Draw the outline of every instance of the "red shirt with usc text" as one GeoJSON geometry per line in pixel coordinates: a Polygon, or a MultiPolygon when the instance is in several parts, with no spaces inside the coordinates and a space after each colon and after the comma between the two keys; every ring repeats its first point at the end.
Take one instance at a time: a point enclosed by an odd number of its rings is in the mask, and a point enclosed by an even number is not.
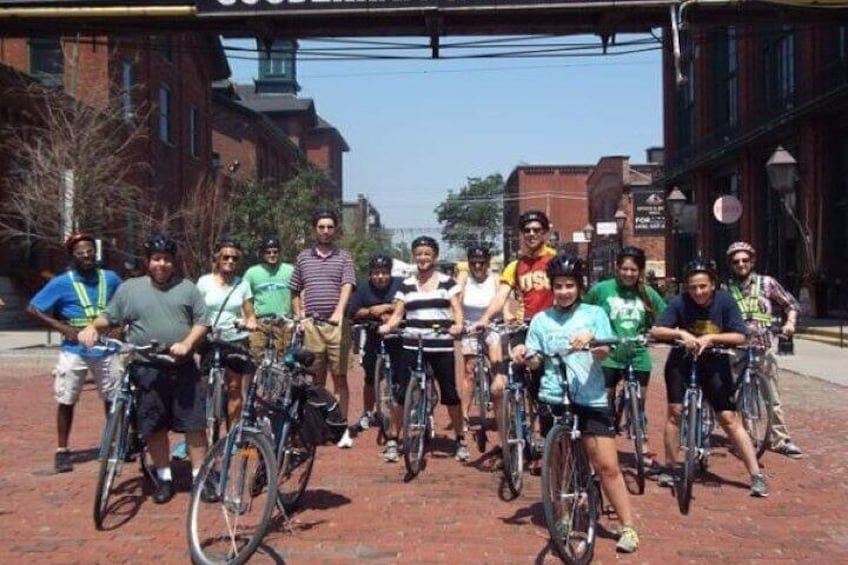
{"type": "Polygon", "coordinates": [[[547,265],[556,252],[552,247],[545,245],[536,256],[524,255],[509,263],[504,270],[500,279],[501,283],[511,286],[520,304],[520,310],[516,315],[517,319],[530,320],[535,314],[553,306],[553,295],[546,272],[547,265]]]}

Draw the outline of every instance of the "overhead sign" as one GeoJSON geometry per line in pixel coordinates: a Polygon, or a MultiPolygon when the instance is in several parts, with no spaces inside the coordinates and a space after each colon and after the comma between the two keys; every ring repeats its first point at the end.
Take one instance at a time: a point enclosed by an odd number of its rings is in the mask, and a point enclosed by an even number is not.
{"type": "Polygon", "coordinates": [[[633,223],[634,234],[639,236],[654,235],[661,235],[665,233],[666,222],[665,198],[662,191],[650,189],[632,189],[632,195],[634,224],[633,223]]]}
{"type": "Polygon", "coordinates": [[[713,214],[716,220],[725,224],[731,224],[737,222],[741,217],[743,209],[741,202],[735,196],[729,195],[725,195],[716,199],[713,206],[713,214]]]}
{"type": "Polygon", "coordinates": [[[601,221],[596,223],[595,229],[595,233],[600,236],[603,235],[616,235],[618,232],[617,225],[615,221],[601,221]]]}

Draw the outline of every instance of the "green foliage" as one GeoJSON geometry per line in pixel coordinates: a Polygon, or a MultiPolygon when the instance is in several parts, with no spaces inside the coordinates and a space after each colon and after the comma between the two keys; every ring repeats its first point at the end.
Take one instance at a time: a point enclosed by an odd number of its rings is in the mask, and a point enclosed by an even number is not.
{"type": "Polygon", "coordinates": [[[442,239],[450,245],[464,248],[473,243],[482,242],[491,244],[493,252],[497,249],[495,242],[501,238],[502,211],[504,184],[503,176],[496,173],[483,178],[475,177],[467,179],[467,184],[457,193],[450,191],[446,200],[437,206],[435,210],[438,220],[442,226],[442,239]]]}
{"type": "Polygon", "coordinates": [[[352,256],[357,274],[357,278],[361,280],[367,278],[368,274],[368,262],[371,255],[381,251],[394,255],[390,245],[390,238],[384,233],[379,231],[370,233],[356,234],[344,234],[340,242],[340,247],[348,251],[352,256]]]}

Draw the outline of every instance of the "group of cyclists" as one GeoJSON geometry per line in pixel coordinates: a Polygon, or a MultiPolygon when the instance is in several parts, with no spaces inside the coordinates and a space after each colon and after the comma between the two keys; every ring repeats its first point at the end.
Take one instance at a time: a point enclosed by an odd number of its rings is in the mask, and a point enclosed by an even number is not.
{"type": "MultiPolygon", "coordinates": [[[[304,346],[316,355],[315,377],[322,386],[329,374],[345,417],[350,406],[347,376],[351,323],[369,322],[361,354],[364,371],[362,429],[371,425],[376,359],[383,343],[392,361],[393,404],[382,458],[390,464],[399,460],[404,395],[421,341],[425,363],[431,367],[455,437],[455,458],[462,463],[470,458],[466,436],[475,375],[477,332],[482,332],[492,371],[491,391],[495,414],[499,414],[508,366],[526,372],[530,394],[537,404],[539,433],[548,431],[563,401],[559,350],[575,350],[564,359],[570,393],[579,417],[583,443],[605,493],[621,521],[616,548],[624,553],[636,551],[639,541],[629,495],[618,460],[613,396],[629,362],[643,388],[648,386],[653,363],[646,344],[638,345],[628,359],[609,347],[590,347],[593,339],[645,336],[674,344],[664,367],[668,411],[664,428],[664,466],[644,447],[660,486],[674,486],[684,385],[694,356],[698,358],[700,385],[751,477],[750,495],[764,498],[769,492],[750,439],[736,417],[733,401],[734,381],[731,359],[711,354],[711,345],[741,346],[753,327],[769,328],[779,308],[787,317],[780,331],[791,336],[798,316],[798,303],[774,278],[754,273],[756,252],[750,244],[737,241],[726,251],[732,277],[722,289],[713,262],[699,258],[685,266],[685,291],[667,303],[646,281],[646,255],[638,247],[625,247],[617,253],[615,277],[587,287],[587,268],[582,258],[549,246],[550,221],[542,211],[532,210],[520,215],[522,253],[497,276],[491,272],[491,250],[483,243],[467,249],[467,267],[454,278],[438,270],[439,243],[424,235],[411,242],[416,272],[405,278],[392,277],[392,256],[381,252],[370,257],[367,280],[356,283],[351,255],[336,246],[338,217],[333,210],[318,210],[312,217],[314,243],[290,264],[281,260],[279,239],[268,235],[259,246],[260,262],[238,276],[243,250],[237,241],[224,237],[212,250],[212,270],[193,283],[176,273],[177,243],[168,235],[154,234],[145,242],[146,274],[122,282],[114,272],[97,267],[92,234],[74,233],[65,243],[72,262],[68,270],[51,280],[32,300],[28,311],[65,338],[54,374],[58,437],[55,465],[57,473],[73,470],[67,441],[80,388],[89,371],[97,378],[106,408],[121,367],[115,355],[96,344],[102,333],[120,327],[130,343],[142,345],[154,340],[168,346],[177,363],[166,368],[154,362],[134,363],[139,386],[138,427],[152,458],[157,478],[153,501],[164,504],[174,496],[168,450],[168,431],[184,432],[195,477],[206,450],[202,361],[204,339],[210,327],[220,327],[222,338],[250,349],[255,355],[227,361],[228,420],[238,417],[245,382],[265,344],[264,335],[256,331],[263,316],[290,316],[304,320],[304,346]],[[502,337],[490,324],[507,312],[518,328],[502,337]]],[[[774,451],[795,458],[802,454],[789,435],[780,405],[776,366],[769,336],[761,333],[763,352],[759,359],[770,385],[775,417],[769,440],[774,451]]],[[[292,336],[285,329],[275,328],[278,351],[285,351],[292,336]]],[[[354,446],[350,428],[338,443],[342,449],[354,446]]]]}

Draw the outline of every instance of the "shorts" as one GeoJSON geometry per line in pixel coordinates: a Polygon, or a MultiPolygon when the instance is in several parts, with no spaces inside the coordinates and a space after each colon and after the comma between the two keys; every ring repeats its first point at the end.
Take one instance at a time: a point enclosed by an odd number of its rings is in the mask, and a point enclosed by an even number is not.
{"type": "MultiPolygon", "coordinates": [[[[253,359],[255,365],[260,365],[264,356],[267,343],[267,335],[262,331],[257,330],[250,333],[249,338],[249,344],[253,359]]],[[[278,354],[285,352],[291,342],[292,336],[292,331],[290,326],[287,325],[283,327],[273,326],[271,329],[274,341],[274,345],[278,354]]]]}
{"type": "MultiPolygon", "coordinates": [[[[222,360],[222,365],[233,372],[243,375],[252,374],[256,371],[256,364],[252,361],[250,357],[246,358],[243,352],[223,346],[221,354],[222,360]]],[[[212,346],[207,342],[200,347],[201,359],[201,373],[208,373],[211,366],[212,352],[212,346]]],[[[228,343],[249,349],[249,339],[245,338],[228,343]]]]}
{"type": "Polygon", "coordinates": [[[154,432],[164,429],[179,432],[201,431],[205,429],[205,384],[196,365],[192,361],[178,366],[164,366],[136,363],[129,366],[137,386],[137,423],[139,432],[145,439],[154,432]]]}
{"type": "MultiPolygon", "coordinates": [[[[606,389],[615,388],[619,382],[625,379],[627,371],[626,369],[613,368],[607,367],[602,367],[604,375],[606,389]]],[[[647,387],[650,379],[650,371],[646,371],[634,370],[634,375],[642,387],[647,387]]]]}
{"type": "MultiPolygon", "coordinates": [[[[455,406],[460,404],[456,386],[455,363],[454,352],[432,352],[424,351],[423,358],[425,365],[429,365],[432,371],[432,375],[439,385],[439,393],[442,405],[449,406],[455,406]]],[[[417,351],[404,349],[404,356],[399,368],[394,374],[396,377],[393,383],[393,395],[396,403],[403,405],[404,403],[406,390],[411,379],[411,372],[417,361],[417,351]]]]}
{"type": "MultiPolygon", "coordinates": [[[[478,336],[474,335],[469,336],[462,337],[461,344],[462,354],[467,356],[470,355],[476,355],[478,336]]],[[[491,331],[486,331],[485,342],[488,347],[499,346],[501,341],[501,337],[498,333],[491,331]]]]}
{"type": "MultiPolygon", "coordinates": [[[[735,411],[734,395],[735,389],[730,360],[727,355],[713,354],[706,352],[699,359],[697,369],[697,379],[705,397],[716,412],[729,411],[735,411]]],[[[676,347],[669,354],[665,367],[665,377],[667,393],[667,400],[669,404],[682,404],[692,365],[692,358],[686,355],[682,348],[676,347]]]]}
{"type": "Polygon", "coordinates": [[[337,326],[326,323],[316,323],[308,319],[303,322],[304,334],[303,345],[317,357],[311,368],[322,378],[327,369],[334,375],[338,376],[347,375],[350,346],[350,329],[349,324],[346,320],[337,326]]]}
{"type": "Polygon", "coordinates": [[[54,380],[54,398],[58,404],[67,405],[73,405],[77,403],[87,375],[91,373],[97,382],[99,394],[102,400],[111,401],[120,384],[123,366],[118,355],[111,355],[99,357],[89,357],[63,351],[59,355],[58,362],[53,372],[54,380]]]}
{"type": "MultiPolygon", "coordinates": [[[[616,434],[613,412],[608,408],[598,408],[573,405],[573,410],[578,419],[578,429],[582,434],[600,437],[607,437],[614,438],[616,434]]],[[[553,426],[555,416],[561,416],[564,412],[564,406],[551,404],[539,401],[538,406],[541,432],[544,438],[553,426]]]]}

